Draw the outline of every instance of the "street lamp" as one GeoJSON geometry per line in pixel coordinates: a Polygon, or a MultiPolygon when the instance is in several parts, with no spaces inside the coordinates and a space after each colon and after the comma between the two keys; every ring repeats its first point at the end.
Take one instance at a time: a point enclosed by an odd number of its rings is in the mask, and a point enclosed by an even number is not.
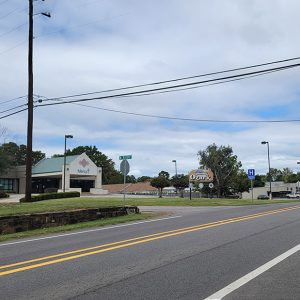
{"type": "MultiPolygon", "coordinates": [[[[171,161],[175,163],[175,177],[177,180],[177,161],[175,160],[173,160],[171,161]]],[[[177,187],[176,189],[176,195],[177,193],[177,187]]]]}
{"type": "Polygon", "coordinates": [[[269,174],[269,184],[270,188],[269,186],[270,190],[270,199],[272,199],[272,195],[271,182],[271,175],[270,168],[271,170],[270,165],[270,155],[269,146],[269,142],[265,141],[263,141],[260,143],[264,145],[267,144],[268,158],[269,174]]]}
{"type": "Polygon", "coordinates": [[[66,140],[69,138],[73,138],[73,135],[65,135],[64,151],[64,177],[63,188],[63,192],[65,192],[65,177],[66,171],[65,173],[66,165],[66,140]]]}
{"type": "Polygon", "coordinates": [[[175,175],[177,179],[177,161],[175,160],[173,160],[171,161],[175,163],[175,175]]]}

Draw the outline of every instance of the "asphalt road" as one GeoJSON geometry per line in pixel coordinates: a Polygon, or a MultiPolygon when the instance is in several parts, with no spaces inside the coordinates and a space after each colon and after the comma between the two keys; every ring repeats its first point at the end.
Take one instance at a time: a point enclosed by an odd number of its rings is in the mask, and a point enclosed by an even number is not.
{"type": "Polygon", "coordinates": [[[300,244],[300,204],[291,204],[238,207],[174,208],[162,208],[172,215],[162,219],[97,229],[63,235],[0,243],[0,299],[204,299],[220,291],[223,299],[299,299],[300,291],[299,271],[300,267],[300,256],[298,250],[272,267],[240,285],[236,284],[241,278],[300,244]],[[230,285],[236,287],[231,291],[222,295],[222,290],[230,285]]]}

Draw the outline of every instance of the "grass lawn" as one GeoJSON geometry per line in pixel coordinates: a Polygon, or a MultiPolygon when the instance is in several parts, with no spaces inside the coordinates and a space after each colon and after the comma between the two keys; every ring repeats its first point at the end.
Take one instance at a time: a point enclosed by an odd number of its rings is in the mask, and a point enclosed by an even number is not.
{"type": "MultiPolygon", "coordinates": [[[[107,197],[91,198],[80,197],[82,198],[76,198],[56,199],[30,203],[16,203],[8,204],[0,202],[0,216],[16,215],[23,214],[44,212],[62,211],[85,208],[94,208],[112,206],[122,206],[124,203],[122,198],[111,198],[107,197]]],[[[214,198],[210,199],[208,198],[194,199],[190,200],[187,198],[132,198],[127,197],[125,201],[125,205],[146,206],[233,206],[252,205],[252,200],[242,199],[222,199],[214,198]]],[[[293,200],[254,200],[253,204],[256,205],[280,203],[299,202],[299,200],[291,199],[293,200]]]]}
{"type": "Polygon", "coordinates": [[[86,229],[88,228],[104,226],[109,225],[114,225],[127,222],[133,221],[144,220],[152,218],[159,216],[159,214],[145,213],[135,214],[110,218],[101,219],[93,221],[67,225],[47,228],[39,229],[28,231],[10,234],[6,234],[0,235],[0,242],[6,241],[12,239],[32,237],[35,236],[49,234],[66,232],[74,230],[86,229]]]}

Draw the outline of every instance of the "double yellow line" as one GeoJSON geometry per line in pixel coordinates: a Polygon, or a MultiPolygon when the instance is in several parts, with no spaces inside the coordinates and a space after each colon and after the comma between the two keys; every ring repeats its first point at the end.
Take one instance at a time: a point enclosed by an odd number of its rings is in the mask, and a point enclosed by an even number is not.
{"type": "Polygon", "coordinates": [[[300,206],[293,206],[291,207],[278,209],[244,216],[232,218],[204,224],[200,224],[193,226],[172,230],[157,233],[138,237],[119,241],[96,246],[67,252],[64,252],[52,255],[5,265],[0,266],[0,276],[10,275],[11,274],[45,266],[55,264],[80,258],[101,253],[123,248],[145,243],[170,237],[181,235],[187,233],[198,231],[210,228],[243,221],[259,218],[265,216],[272,215],[293,210],[300,209],[300,206]]]}

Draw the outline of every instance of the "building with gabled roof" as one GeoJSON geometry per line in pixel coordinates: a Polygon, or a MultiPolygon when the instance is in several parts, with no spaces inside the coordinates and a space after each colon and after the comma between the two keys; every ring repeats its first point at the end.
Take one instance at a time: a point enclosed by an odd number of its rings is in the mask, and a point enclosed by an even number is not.
{"type": "MultiPolygon", "coordinates": [[[[102,189],[102,168],[96,166],[92,160],[84,153],[78,155],[66,156],[65,172],[64,169],[64,156],[60,157],[46,158],[38,162],[32,169],[32,193],[42,193],[50,191],[70,191],[89,192],[93,194],[106,194],[107,192],[102,189]]],[[[10,192],[25,193],[25,173],[19,173],[11,169],[11,171],[5,174],[0,177],[0,182],[10,182],[6,186],[5,191],[10,192]],[[18,173],[23,176],[18,177],[18,173]]]]}

